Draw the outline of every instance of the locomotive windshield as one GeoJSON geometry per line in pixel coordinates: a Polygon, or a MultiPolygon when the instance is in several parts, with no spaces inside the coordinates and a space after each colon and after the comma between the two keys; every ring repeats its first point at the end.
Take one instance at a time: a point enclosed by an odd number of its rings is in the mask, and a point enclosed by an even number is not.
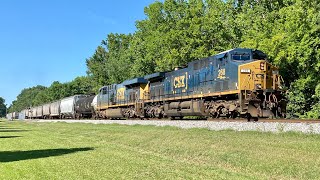
{"type": "Polygon", "coordinates": [[[232,55],[232,60],[243,61],[250,60],[250,54],[249,53],[245,53],[241,52],[242,53],[236,52],[233,54],[232,55]]]}
{"type": "Polygon", "coordinates": [[[265,59],[266,60],[267,59],[267,55],[261,51],[259,50],[254,50],[253,53],[253,59],[257,59],[261,60],[265,59]]]}

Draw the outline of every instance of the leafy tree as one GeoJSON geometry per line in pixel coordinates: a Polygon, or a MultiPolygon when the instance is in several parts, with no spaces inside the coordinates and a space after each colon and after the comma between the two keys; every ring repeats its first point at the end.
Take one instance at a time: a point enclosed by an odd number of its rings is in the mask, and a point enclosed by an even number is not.
{"type": "Polygon", "coordinates": [[[1,97],[0,98],[0,117],[5,117],[6,116],[7,108],[5,104],[5,100],[1,97]]]}
{"type": "Polygon", "coordinates": [[[107,75],[107,60],[109,56],[107,51],[106,50],[103,46],[98,46],[95,52],[92,57],[91,57],[86,60],[87,68],[87,72],[88,76],[92,78],[93,85],[95,90],[97,91],[100,87],[107,84],[109,79],[107,75]]]}
{"type": "Polygon", "coordinates": [[[274,64],[280,67],[281,73],[290,89],[289,98],[289,114],[305,118],[306,113],[319,105],[315,105],[318,101],[313,96],[315,92],[316,85],[320,83],[319,79],[320,49],[319,51],[320,42],[319,3],[315,0],[304,1],[298,0],[296,1],[274,1],[270,4],[265,1],[259,1],[259,3],[254,1],[245,1],[241,12],[237,14],[239,26],[252,27],[243,30],[243,40],[240,46],[260,49],[267,53],[274,64]]]}
{"type": "Polygon", "coordinates": [[[19,95],[17,96],[17,100],[13,101],[11,106],[9,108],[9,112],[20,112],[20,111],[29,107],[35,106],[39,104],[35,98],[38,94],[46,89],[46,87],[38,85],[39,86],[37,86],[30,88],[23,89],[19,95]]]}
{"type": "Polygon", "coordinates": [[[82,77],[78,77],[74,79],[74,80],[69,83],[68,84],[68,89],[69,87],[68,93],[69,91],[68,97],[69,95],[84,94],[90,94],[94,93],[93,88],[93,84],[91,79],[89,78],[91,77],[83,76],[82,77]]]}

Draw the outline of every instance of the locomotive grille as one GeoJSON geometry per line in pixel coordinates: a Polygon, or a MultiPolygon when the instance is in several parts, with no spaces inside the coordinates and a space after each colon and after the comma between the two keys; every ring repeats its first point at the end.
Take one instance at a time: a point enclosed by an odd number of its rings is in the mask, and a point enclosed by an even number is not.
{"type": "Polygon", "coordinates": [[[217,81],[215,84],[215,91],[221,91],[221,82],[217,81]]]}
{"type": "Polygon", "coordinates": [[[223,90],[228,90],[229,89],[228,85],[229,81],[224,81],[223,84],[223,90]]]}

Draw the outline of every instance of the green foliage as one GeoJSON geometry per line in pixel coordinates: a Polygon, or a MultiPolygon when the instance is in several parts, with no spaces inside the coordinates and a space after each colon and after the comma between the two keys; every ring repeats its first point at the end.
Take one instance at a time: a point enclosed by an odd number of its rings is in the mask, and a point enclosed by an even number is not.
{"type": "Polygon", "coordinates": [[[6,115],[7,108],[5,102],[5,101],[1,96],[0,98],[0,117],[5,117],[6,115]]]}
{"type": "Polygon", "coordinates": [[[320,12],[319,2],[312,0],[306,1],[298,0],[296,1],[275,1],[272,3],[261,1],[261,4],[257,3],[252,6],[251,1],[246,1],[241,13],[237,14],[239,18],[238,22],[241,26],[252,27],[243,30],[242,43],[239,45],[243,47],[257,48],[267,53],[274,64],[280,68],[282,75],[288,86],[290,86],[288,97],[289,102],[288,109],[291,116],[315,118],[320,117],[319,108],[319,98],[315,98],[316,87],[320,82],[318,75],[320,72],[320,12]]]}
{"type": "Polygon", "coordinates": [[[38,105],[37,103],[39,103],[39,100],[35,98],[38,94],[46,89],[46,87],[38,85],[39,86],[37,86],[30,88],[23,89],[19,95],[17,96],[17,100],[13,101],[12,104],[9,108],[9,112],[18,112],[26,108],[38,105]]]}

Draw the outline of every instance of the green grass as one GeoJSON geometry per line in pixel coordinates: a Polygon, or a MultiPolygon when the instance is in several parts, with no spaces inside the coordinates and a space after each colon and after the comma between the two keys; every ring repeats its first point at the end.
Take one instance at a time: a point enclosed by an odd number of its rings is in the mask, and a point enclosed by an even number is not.
{"type": "Polygon", "coordinates": [[[203,129],[192,129],[186,130],[170,127],[136,126],[52,123],[10,122],[2,120],[0,124],[0,179],[318,179],[320,175],[320,135],[307,135],[295,133],[283,133],[277,134],[256,132],[210,131],[203,129]]]}

